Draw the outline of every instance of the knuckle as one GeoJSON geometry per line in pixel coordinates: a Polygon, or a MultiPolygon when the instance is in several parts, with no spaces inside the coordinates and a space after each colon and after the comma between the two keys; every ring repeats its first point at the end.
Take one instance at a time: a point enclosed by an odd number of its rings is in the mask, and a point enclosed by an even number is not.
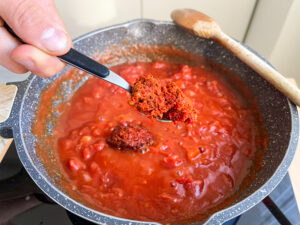
{"type": "Polygon", "coordinates": [[[38,6],[31,1],[29,0],[18,0],[20,1],[16,1],[16,3],[13,17],[17,26],[20,27],[26,27],[29,25],[33,25],[38,22],[35,20],[35,16],[39,9],[38,6]]]}

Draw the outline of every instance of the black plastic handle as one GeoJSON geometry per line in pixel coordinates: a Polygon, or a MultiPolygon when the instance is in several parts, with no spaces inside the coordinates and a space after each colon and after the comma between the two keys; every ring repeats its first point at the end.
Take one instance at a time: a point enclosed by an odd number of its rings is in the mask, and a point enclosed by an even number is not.
{"type": "Polygon", "coordinates": [[[110,73],[108,68],[83,54],[72,48],[65,54],[57,57],[59,58],[63,61],[69,64],[82,70],[92,74],[101,78],[103,78],[107,77],[110,73]]]}
{"type": "MultiPolygon", "coordinates": [[[[66,63],[71,65],[98,77],[103,78],[107,77],[110,73],[109,69],[105,66],[92,59],[72,48],[65,54],[57,57],[59,58],[66,63]]],[[[4,22],[4,26],[11,35],[18,39],[21,43],[25,43],[21,38],[17,36],[13,30],[5,23],[4,22]]]]}

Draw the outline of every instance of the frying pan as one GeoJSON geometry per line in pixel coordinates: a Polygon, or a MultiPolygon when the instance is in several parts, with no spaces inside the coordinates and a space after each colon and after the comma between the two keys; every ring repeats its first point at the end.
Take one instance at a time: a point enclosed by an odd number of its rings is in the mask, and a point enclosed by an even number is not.
{"type": "MultiPolygon", "coordinates": [[[[98,30],[82,36],[74,41],[74,48],[83,53],[92,56],[103,52],[108,46],[115,45],[121,46],[133,44],[150,45],[167,45],[171,44],[177,48],[185,50],[192,53],[201,55],[222,65],[234,72],[245,82],[255,95],[263,117],[263,121],[269,141],[262,168],[256,175],[254,180],[229,206],[214,213],[205,220],[200,221],[194,224],[221,224],[228,220],[237,216],[254,206],[271,193],[273,189],[277,186],[286,173],[295,153],[298,140],[298,115],[296,106],[255,72],[231,53],[215,41],[193,36],[179,28],[171,22],[166,22],[140,19],[98,30]]],[[[158,224],[156,223],[135,221],[116,217],[96,211],[67,194],[56,182],[57,178],[50,175],[57,168],[46,168],[42,161],[37,155],[36,148],[41,140],[37,140],[31,130],[32,125],[40,122],[35,120],[35,113],[39,106],[41,92],[48,87],[66,71],[70,68],[68,66],[63,72],[49,79],[43,79],[31,74],[27,80],[19,83],[13,83],[19,88],[15,99],[10,117],[4,122],[0,124],[0,135],[6,138],[14,138],[19,157],[28,174],[41,190],[57,203],[71,212],[90,221],[101,224],[158,224]]],[[[89,75],[85,75],[76,83],[71,81],[63,83],[63,93],[61,101],[67,101],[78,87],[84,83],[89,75]]],[[[51,130],[53,125],[49,122],[46,134],[51,137],[51,130]]],[[[128,60],[120,50],[119,61],[128,60]]],[[[51,149],[43,149],[49,153],[49,160],[51,160],[51,149]]],[[[137,59],[138,54],[129,60],[137,59]]],[[[56,116],[54,111],[52,117],[56,116]]]]}

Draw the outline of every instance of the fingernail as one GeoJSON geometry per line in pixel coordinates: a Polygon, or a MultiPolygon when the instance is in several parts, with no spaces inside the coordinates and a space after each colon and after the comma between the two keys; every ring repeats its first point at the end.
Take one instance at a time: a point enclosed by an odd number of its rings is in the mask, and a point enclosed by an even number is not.
{"type": "Polygon", "coordinates": [[[48,28],[50,29],[45,30],[41,38],[41,42],[44,48],[51,52],[57,52],[62,51],[66,49],[68,44],[68,40],[65,33],[64,32],[53,28],[48,28]]]}
{"type": "Polygon", "coordinates": [[[35,66],[34,62],[29,58],[17,58],[13,60],[15,60],[15,61],[23,66],[29,70],[32,70],[35,66]]]}

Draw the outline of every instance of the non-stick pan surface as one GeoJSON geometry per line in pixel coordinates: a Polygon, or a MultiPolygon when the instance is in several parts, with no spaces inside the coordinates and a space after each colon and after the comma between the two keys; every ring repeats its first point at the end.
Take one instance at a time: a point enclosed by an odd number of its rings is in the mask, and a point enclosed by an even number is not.
{"type": "MultiPolygon", "coordinates": [[[[165,45],[172,44],[177,48],[201,55],[223,65],[239,75],[246,83],[258,99],[258,104],[261,109],[267,134],[270,138],[262,169],[257,175],[255,179],[230,206],[214,214],[205,221],[200,221],[199,224],[219,224],[239,215],[257,204],[273,190],[285,175],[294,155],[298,140],[298,114],[295,105],[274,88],[270,84],[219,44],[214,41],[200,38],[187,33],[170,22],[164,22],[149,20],[135,20],[130,22],[95,31],[79,38],[74,41],[74,48],[90,56],[100,53],[108,46],[115,44],[122,46],[125,42],[146,45],[165,45]]],[[[90,221],[103,224],[142,224],[143,222],[128,220],[107,215],[92,209],[72,199],[57,186],[55,180],[49,176],[48,172],[34,150],[40,140],[36,139],[31,130],[32,124],[40,122],[35,120],[35,111],[38,109],[42,90],[60,76],[59,74],[52,78],[44,79],[31,75],[25,82],[17,83],[18,91],[10,117],[6,122],[0,124],[0,135],[8,137],[13,134],[19,156],[26,170],[42,191],[59,204],[68,210],[90,221]]],[[[71,85],[66,82],[64,99],[68,100],[71,95],[83,82],[76,85],[71,85]]],[[[47,134],[51,135],[51,123],[47,134]]],[[[156,224],[147,222],[146,224],[156,224]]]]}

